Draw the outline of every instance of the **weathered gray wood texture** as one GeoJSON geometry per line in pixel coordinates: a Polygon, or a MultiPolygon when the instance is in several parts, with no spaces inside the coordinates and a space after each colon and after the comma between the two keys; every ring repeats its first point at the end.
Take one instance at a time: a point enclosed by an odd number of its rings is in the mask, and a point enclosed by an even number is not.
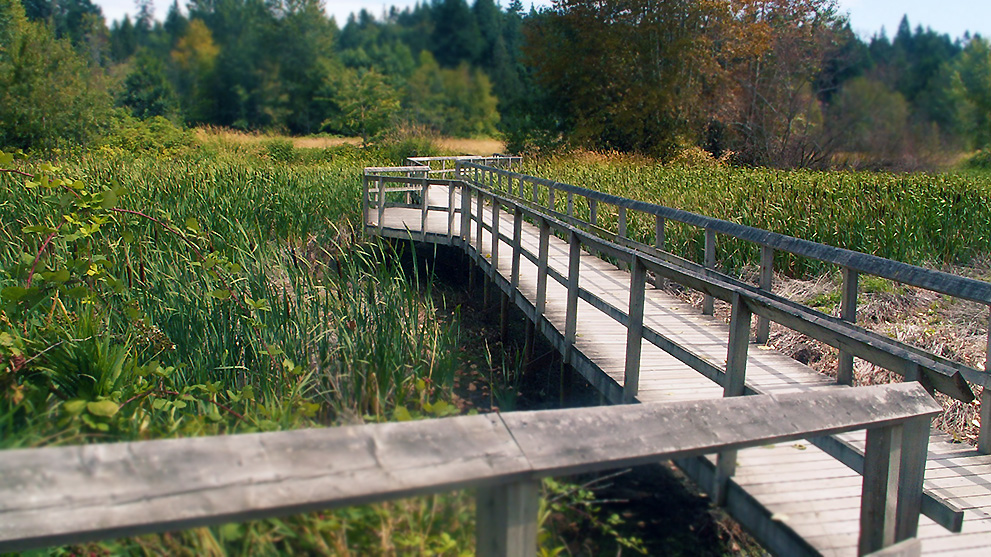
{"type": "Polygon", "coordinates": [[[510,549],[534,539],[532,487],[517,485],[503,495],[493,491],[495,484],[527,483],[538,477],[611,468],[684,456],[869,427],[891,426],[907,419],[935,414],[940,408],[917,383],[886,386],[651,405],[636,405],[459,417],[426,421],[201,438],[7,451],[0,453],[0,551],[14,551],[83,540],[183,528],[357,504],[470,487],[481,487],[487,520],[482,537],[488,545],[511,529],[510,549]]]}

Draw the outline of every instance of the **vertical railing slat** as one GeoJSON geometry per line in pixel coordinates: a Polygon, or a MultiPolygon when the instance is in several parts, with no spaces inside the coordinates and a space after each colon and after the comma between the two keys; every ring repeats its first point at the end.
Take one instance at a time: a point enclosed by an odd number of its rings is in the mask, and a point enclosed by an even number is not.
{"type": "MultiPolygon", "coordinates": [[[[742,396],[745,392],[747,357],[749,348],[752,313],[740,293],[734,293],[732,299],[732,308],[727,355],[726,371],[724,377],[724,397],[731,397],[742,396]]],[[[726,489],[730,478],[735,474],[737,451],[721,451],[717,458],[716,472],[712,492],[713,501],[718,505],[726,505],[726,489]]]]}
{"type": "Polygon", "coordinates": [[[664,251],[665,245],[665,228],[666,220],[662,215],[657,215],[655,219],[655,240],[654,244],[655,248],[661,251],[664,251]]]}
{"type": "Polygon", "coordinates": [[[597,226],[597,210],[598,200],[590,198],[589,201],[589,211],[590,209],[589,223],[594,226],[597,226]]]}
{"type": "MultiPolygon", "coordinates": [[[[715,268],[716,260],[716,241],[715,230],[708,228],[705,231],[704,258],[704,267],[711,270],[715,268]]],[[[714,299],[710,294],[705,294],[703,300],[703,315],[713,315],[714,311],[714,299]]]]}
{"type": "Polygon", "coordinates": [[[631,403],[638,393],[642,343],[643,339],[643,321],[645,298],[646,268],[639,256],[633,254],[631,258],[631,275],[627,330],[627,339],[623,391],[623,403],[631,403]]]}
{"type": "MultiPolygon", "coordinates": [[[[761,245],[760,252],[759,288],[768,292],[771,292],[773,285],[773,263],[774,249],[766,245],[761,245]]],[[[756,340],[757,344],[765,345],[768,342],[770,329],[770,320],[760,315],[757,322],[757,331],[756,340]]]]}
{"type": "MultiPolygon", "coordinates": [[[[859,272],[844,266],[842,270],[841,318],[852,323],[856,322],[857,299],[859,272]]],[[[837,383],[847,385],[853,385],[853,355],[840,348],[839,352],[837,374],[837,383]]]]}
{"type": "MultiPolygon", "coordinates": [[[[982,454],[991,454],[991,388],[983,388],[981,396],[980,429],[978,439],[978,451],[982,454]]],[[[991,310],[989,310],[987,343],[986,348],[986,358],[984,367],[985,371],[991,370],[991,310]]]]}
{"type": "Polygon", "coordinates": [[[566,347],[564,357],[564,364],[571,363],[572,348],[576,342],[577,332],[577,314],[579,294],[579,283],[581,244],[578,234],[573,229],[569,236],[569,262],[567,280],[567,298],[565,332],[565,341],[566,347]]]}
{"type": "Polygon", "coordinates": [[[525,557],[537,555],[537,533],[539,506],[540,482],[536,480],[524,480],[516,482],[478,489],[476,496],[476,554],[481,557],[525,557]]]}
{"type": "Polygon", "coordinates": [[[546,303],[548,258],[550,229],[550,223],[544,218],[539,218],[539,225],[538,269],[537,284],[537,290],[535,304],[536,313],[535,318],[535,323],[543,315],[546,303]]]}

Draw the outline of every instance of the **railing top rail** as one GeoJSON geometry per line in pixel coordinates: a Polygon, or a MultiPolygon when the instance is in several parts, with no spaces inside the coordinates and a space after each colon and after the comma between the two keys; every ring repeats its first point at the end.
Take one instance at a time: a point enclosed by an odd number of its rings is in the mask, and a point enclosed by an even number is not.
{"type": "Polygon", "coordinates": [[[424,166],[399,166],[395,167],[364,167],[364,174],[368,176],[378,172],[413,172],[422,173],[426,170],[424,166]]]}
{"type": "Polygon", "coordinates": [[[489,171],[579,195],[601,202],[657,216],[695,226],[797,255],[845,267],[898,282],[981,303],[991,305],[991,283],[979,280],[925,268],[872,255],[818,243],[782,234],[651,203],[633,200],[577,186],[465,161],[461,164],[465,167],[489,171]]]}
{"type": "Polygon", "coordinates": [[[466,416],[433,420],[268,433],[4,451],[0,464],[0,552],[235,521],[380,501],[459,488],[488,486],[521,479],[627,466],[666,458],[683,457],[866,428],[885,427],[938,413],[941,409],[918,384],[891,385],[699,401],[466,416]]]}

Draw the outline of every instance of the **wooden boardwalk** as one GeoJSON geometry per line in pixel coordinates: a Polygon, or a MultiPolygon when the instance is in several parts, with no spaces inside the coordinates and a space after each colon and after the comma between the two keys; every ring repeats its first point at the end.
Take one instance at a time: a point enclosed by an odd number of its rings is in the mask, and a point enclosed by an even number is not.
{"type": "MultiPolygon", "coordinates": [[[[743,450],[735,456],[736,470],[726,489],[725,503],[729,511],[774,553],[787,554],[857,555],[862,479],[857,466],[863,466],[863,456],[838,456],[835,447],[827,453],[810,440],[743,450]]],[[[466,239],[461,245],[483,265],[491,263],[490,280],[529,316],[540,303],[546,304],[536,327],[567,355],[568,283],[571,247],[568,241],[550,233],[546,248],[547,274],[558,280],[546,280],[546,298],[539,300],[540,258],[519,257],[517,288],[513,288],[514,233],[519,236],[523,253],[540,254],[540,227],[534,222],[519,223],[512,212],[493,213],[491,203],[472,196],[469,204],[445,185],[423,186],[430,210],[406,206],[366,208],[366,230],[386,236],[458,245],[457,238],[466,239]],[[484,224],[496,222],[500,241],[493,243],[491,228],[447,210],[452,201],[459,208],[470,206],[472,215],[482,214],[484,224]],[[463,221],[469,224],[462,235],[463,221]]],[[[954,533],[923,515],[918,533],[924,555],[991,555],[991,456],[983,455],[970,445],[949,442],[945,434],[931,435],[925,479],[927,497],[922,510],[947,525],[964,515],[961,531],[954,533]]],[[[628,351],[628,327],[582,297],[578,301],[573,345],[581,355],[570,357],[570,364],[613,403],[623,403],[628,351]]],[[[684,347],[716,368],[726,369],[731,326],[660,290],[648,286],[643,305],[643,326],[684,347]]],[[[641,340],[637,402],[688,401],[723,397],[726,388],[650,342],[641,340]]],[[[749,392],[767,394],[849,388],[764,345],[746,351],[746,386],[749,392]]],[[[580,251],[580,287],[627,316],[633,315],[630,273],[586,251],[580,251]]],[[[678,462],[690,477],[706,490],[717,469],[715,456],[678,462]]],[[[863,431],[840,436],[847,447],[863,449],[865,436],[863,431]]]]}

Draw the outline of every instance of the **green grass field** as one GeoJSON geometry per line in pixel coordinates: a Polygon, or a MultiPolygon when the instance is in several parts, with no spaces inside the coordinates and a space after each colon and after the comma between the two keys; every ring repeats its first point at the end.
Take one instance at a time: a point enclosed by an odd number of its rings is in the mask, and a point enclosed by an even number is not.
{"type": "MultiPolygon", "coordinates": [[[[715,217],[800,238],[920,265],[965,264],[978,256],[991,253],[991,173],[977,170],[955,172],[899,174],[866,172],[833,172],[738,168],[713,164],[692,166],[662,165],[648,160],[621,156],[575,155],[524,162],[523,172],[557,181],[715,217]]],[[[700,262],[705,236],[700,229],[672,224],[666,232],[667,249],[700,262]]],[[[759,261],[757,247],[722,238],[718,250],[719,261],[726,270],[735,271],[759,261]]],[[[779,255],[775,261],[779,269],[795,276],[806,276],[826,271],[822,264],[779,255]]],[[[630,224],[630,235],[643,241],[653,237],[653,221],[634,218],[630,224]]]]}

